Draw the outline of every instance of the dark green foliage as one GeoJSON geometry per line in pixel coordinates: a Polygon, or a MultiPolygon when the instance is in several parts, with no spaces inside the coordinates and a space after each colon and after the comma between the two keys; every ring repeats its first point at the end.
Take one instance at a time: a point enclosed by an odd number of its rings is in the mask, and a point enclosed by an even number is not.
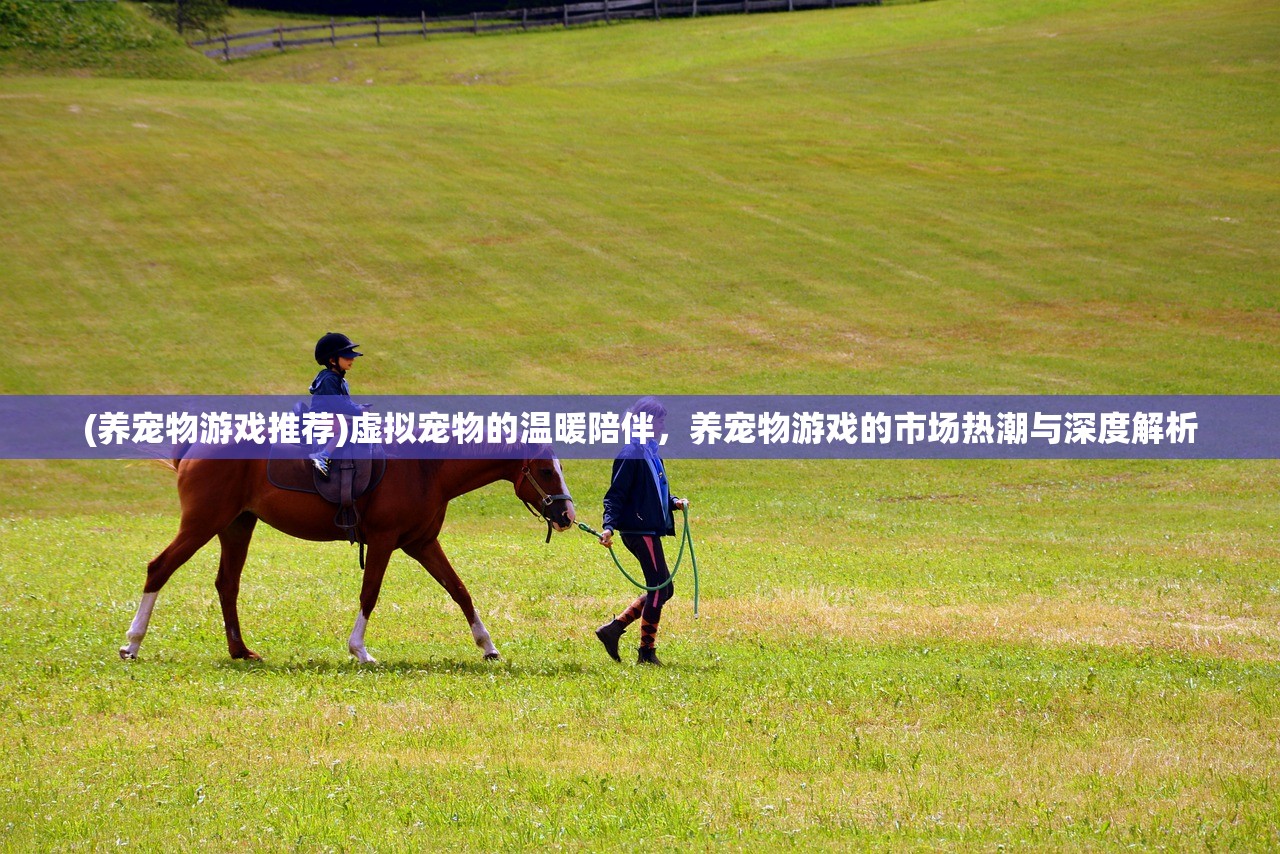
{"type": "Polygon", "coordinates": [[[221,76],[221,70],[187,45],[174,33],[146,17],[136,5],[99,0],[0,0],[0,76],[87,74],[103,76],[168,79],[207,79],[221,76]]]}
{"type": "Polygon", "coordinates": [[[101,2],[57,2],[53,0],[0,0],[0,48],[27,48],[65,50],[118,50],[150,47],[156,42],[156,34],[115,3],[101,2]]]}
{"type": "Polygon", "coordinates": [[[194,30],[213,31],[222,29],[228,10],[227,0],[175,0],[174,2],[146,4],[148,11],[155,17],[174,27],[181,35],[194,30]]]}

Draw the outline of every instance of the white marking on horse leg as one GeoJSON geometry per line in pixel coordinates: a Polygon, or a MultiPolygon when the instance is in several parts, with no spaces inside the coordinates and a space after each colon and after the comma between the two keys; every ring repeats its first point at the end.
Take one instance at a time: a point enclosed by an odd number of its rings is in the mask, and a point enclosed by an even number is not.
{"type": "Polygon", "coordinates": [[[119,653],[122,659],[127,660],[136,659],[142,641],[145,636],[158,594],[158,592],[143,593],[136,614],[126,635],[128,643],[120,648],[119,653]]]}
{"type": "Polygon", "coordinates": [[[500,655],[493,643],[487,630],[478,616],[471,625],[471,629],[475,643],[479,647],[484,651],[484,657],[487,659],[498,659],[500,655]]]}
{"type": "Polygon", "coordinates": [[[368,653],[365,644],[364,636],[368,620],[361,610],[358,615],[348,642],[349,653],[356,658],[359,663],[377,663],[375,658],[368,653]]]}

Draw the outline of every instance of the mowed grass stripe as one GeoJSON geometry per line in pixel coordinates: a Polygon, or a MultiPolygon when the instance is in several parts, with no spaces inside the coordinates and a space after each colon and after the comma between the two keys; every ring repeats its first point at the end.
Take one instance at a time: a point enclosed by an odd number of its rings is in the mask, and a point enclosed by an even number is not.
{"type": "MultiPolygon", "coordinates": [[[[1260,106],[1274,74],[1259,20],[1265,9],[1125,6],[1142,30],[1114,26],[1117,11],[1097,5],[1032,21],[998,3],[986,27],[947,11],[950,35],[924,51],[908,33],[926,11],[914,7],[643,26],[335,52],[335,60],[425,71],[451,63],[449,51],[477,50],[476,62],[608,62],[598,39],[652,41],[659,31],[709,67],[691,80],[638,69],[635,78],[516,80],[504,86],[319,86],[13,81],[9,185],[39,209],[66,215],[13,219],[4,246],[15,313],[58,345],[4,380],[11,391],[83,389],[101,381],[80,352],[88,328],[108,347],[142,337],[161,348],[160,358],[131,355],[109,383],[121,390],[287,391],[302,381],[279,372],[302,344],[294,319],[316,302],[337,303],[352,329],[396,316],[361,382],[373,391],[591,390],[604,378],[631,385],[650,375],[655,352],[699,369],[666,375],[664,390],[909,391],[1266,391],[1275,387],[1274,217],[1265,143],[1276,117],[1260,106]],[[251,378],[231,377],[197,356],[205,337],[253,341],[251,378]],[[815,39],[825,46],[816,59],[797,60],[815,39]],[[720,24],[724,39],[702,37],[720,24]]],[[[248,62],[235,73],[264,77],[329,56],[323,50],[248,62]]]]}

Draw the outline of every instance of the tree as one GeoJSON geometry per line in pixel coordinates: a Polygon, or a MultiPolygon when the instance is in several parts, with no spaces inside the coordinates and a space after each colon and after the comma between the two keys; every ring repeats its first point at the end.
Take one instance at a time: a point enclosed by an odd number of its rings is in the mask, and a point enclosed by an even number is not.
{"type": "Polygon", "coordinates": [[[196,30],[209,31],[220,28],[224,24],[228,9],[227,0],[175,0],[171,3],[156,3],[148,4],[148,9],[153,16],[174,26],[181,35],[187,30],[196,30]]]}

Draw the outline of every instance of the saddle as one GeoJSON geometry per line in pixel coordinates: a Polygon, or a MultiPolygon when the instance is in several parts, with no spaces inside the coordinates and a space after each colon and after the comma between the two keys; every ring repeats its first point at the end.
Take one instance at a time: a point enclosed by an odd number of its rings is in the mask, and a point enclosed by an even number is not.
{"type": "Polygon", "coordinates": [[[316,494],[337,507],[334,523],[352,544],[357,542],[357,530],[360,520],[355,501],[373,491],[381,481],[386,467],[386,459],[380,446],[367,446],[350,452],[354,456],[334,457],[330,462],[328,477],[323,477],[308,458],[297,459],[274,456],[274,447],[267,463],[267,476],[270,483],[280,489],[316,494]]]}

